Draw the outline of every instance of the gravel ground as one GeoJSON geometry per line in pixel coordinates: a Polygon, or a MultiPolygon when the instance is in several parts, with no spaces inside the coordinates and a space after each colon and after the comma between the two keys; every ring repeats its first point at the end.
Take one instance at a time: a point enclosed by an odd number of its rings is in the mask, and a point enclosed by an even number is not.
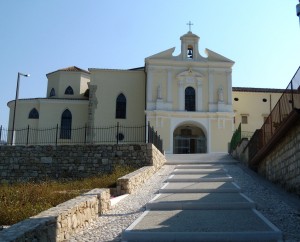
{"type": "Polygon", "coordinates": [[[258,211],[259,211],[283,232],[283,239],[287,242],[300,242],[300,198],[286,192],[281,188],[268,181],[240,163],[239,165],[227,165],[223,166],[228,170],[228,172],[234,179],[237,184],[242,188],[242,192],[255,202],[256,202],[258,211]]]}
{"type": "MultiPolygon", "coordinates": [[[[283,232],[285,242],[300,242],[300,198],[287,193],[281,189],[262,178],[258,175],[242,165],[237,165],[224,165],[228,172],[234,179],[237,184],[243,189],[243,193],[257,203],[257,209],[283,232]]],[[[145,211],[145,204],[154,197],[163,182],[174,168],[174,166],[165,166],[150,179],[135,193],[128,196],[121,201],[111,210],[101,216],[91,224],[91,226],[82,232],[70,238],[69,242],[94,241],[121,241],[121,232],[125,229],[145,211]]]]}

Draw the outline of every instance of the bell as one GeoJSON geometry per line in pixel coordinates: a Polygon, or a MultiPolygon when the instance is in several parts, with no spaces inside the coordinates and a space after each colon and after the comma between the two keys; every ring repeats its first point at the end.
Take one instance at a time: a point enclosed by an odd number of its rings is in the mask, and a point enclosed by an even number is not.
{"type": "Polygon", "coordinates": [[[191,56],[192,56],[192,50],[190,49],[188,49],[188,55],[191,56]]]}

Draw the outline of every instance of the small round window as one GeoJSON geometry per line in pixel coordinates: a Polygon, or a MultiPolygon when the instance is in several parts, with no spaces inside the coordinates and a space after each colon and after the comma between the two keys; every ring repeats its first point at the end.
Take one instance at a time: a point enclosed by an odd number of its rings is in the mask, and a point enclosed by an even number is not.
{"type": "Polygon", "coordinates": [[[265,98],[262,99],[263,102],[267,102],[267,99],[265,98]]]}
{"type": "Polygon", "coordinates": [[[234,101],[239,101],[239,98],[236,97],[235,99],[234,97],[234,101]]]}
{"type": "Polygon", "coordinates": [[[119,141],[123,141],[124,139],[124,134],[122,133],[118,133],[116,137],[119,141]]]}

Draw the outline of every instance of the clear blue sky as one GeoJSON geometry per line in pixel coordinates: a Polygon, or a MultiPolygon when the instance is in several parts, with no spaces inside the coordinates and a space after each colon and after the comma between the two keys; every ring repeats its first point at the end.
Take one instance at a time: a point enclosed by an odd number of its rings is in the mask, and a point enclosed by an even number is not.
{"type": "Polygon", "coordinates": [[[193,21],[192,32],[200,36],[200,54],[205,56],[204,49],[208,48],[236,62],[233,68],[233,86],[252,87],[285,88],[300,64],[300,34],[299,21],[296,15],[296,8],[297,0],[253,0],[249,1],[233,0],[222,1],[216,0],[196,0],[192,1],[184,0],[153,0],[149,1],[125,0],[25,0],[1,0],[0,5],[0,71],[1,90],[0,101],[0,125],[8,126],[8,111],[7,102],[14,99],[16,86],[17,72],[30,73],[30,77],[21,79],[19,98],[45,97],[47,81],[46,74],[59,69],[74,65],[84,69],[91,68],[111,68],[124,69],[144,66],[144,58],[172,47],[176,47],[175,55],[179,53],[180,45],[179,37],[188,31],[187,21],[193,21]]]}

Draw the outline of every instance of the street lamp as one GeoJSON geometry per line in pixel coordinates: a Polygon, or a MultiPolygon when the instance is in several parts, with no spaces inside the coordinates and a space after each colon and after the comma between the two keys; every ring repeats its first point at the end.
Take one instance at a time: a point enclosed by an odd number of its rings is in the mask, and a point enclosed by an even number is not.
{"type": "Polygon", "coordinates": [[[19,86],[20,76],[28,77],[30,76],[29,74],[25,74],[18,72],[17,82],[16,91],[14,106],[13,119],[12,127],[11,144],[12,145],[14,141],[15,126],[15,122],[16,110],[18,97],[19,91],[19,86]]]}
{"type": "Polygon", "coordinates": [[[299,24],[300,22],[300,0],[299,0],[299,4],[296,5],[296,13],[299,18],[299,24]]]}

